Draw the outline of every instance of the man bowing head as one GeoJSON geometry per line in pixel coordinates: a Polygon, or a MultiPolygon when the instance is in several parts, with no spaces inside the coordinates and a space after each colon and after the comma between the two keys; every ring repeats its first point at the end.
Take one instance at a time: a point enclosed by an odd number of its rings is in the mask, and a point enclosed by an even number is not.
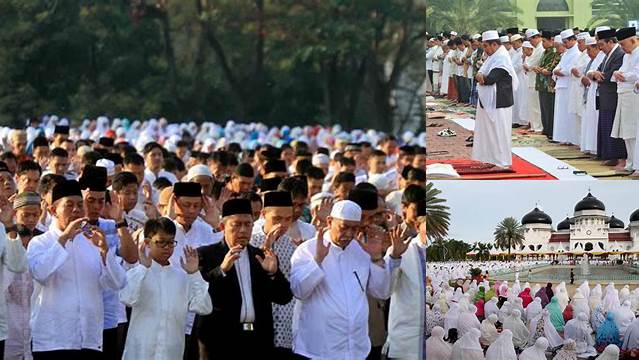
{"type": "Polygon", "coordinates": [[[371,346],[368,334],[368,323],[369,313],[367,293],[378,299],[387,299],[390,294],[391,270],[400,264],[399,258],[406,249],[406,245],[391,238],[393,245],[387,256],[383,256],[382,238],[372,237],[360,241],[354,240],[361,226],[362,210],[354,201],[343,200],[335,203],[327,220],[328,227],[320,230],[315,238],[302,243],[296,250],[291,259],[291,288],[294,295],[299,301],[294,318],[294,334],[293,349],[295,353],[313,359],[331,359],[342,358],[365,359],[370,352],[371,346]]]}
{"type": "Polygon", "coordinates": [[[209,292],[213,301],[213,312],[209,315],[201,317],[198,327],[198,336],[205,350],[206,359],[241,359],[261,357],[269,358],[274,348],[272,308],[271,303],[283,305],[291,301],[292,297],[289,283],[278,268],[278,260],[271,249],[262,250],[250,245],[253,223],[251,203],[249,199],[229,199],[222,205],[222,226],[224,238],[221,242],[199,248],[200,271],[204,279],[210,283],[209,292]]]}
{"type": "Polygon", "coordinates": [[[482,36],[483,48],[488,57],[480,69],[476,77],[479,101],[477,109],[472,159],[493,164],[500,167],[509,168],[512,164],[511,144],[513,93],[518,88],[518,79],[508,51],[501,45],[498,33],[494,31],[485,31],[482,36]]]}

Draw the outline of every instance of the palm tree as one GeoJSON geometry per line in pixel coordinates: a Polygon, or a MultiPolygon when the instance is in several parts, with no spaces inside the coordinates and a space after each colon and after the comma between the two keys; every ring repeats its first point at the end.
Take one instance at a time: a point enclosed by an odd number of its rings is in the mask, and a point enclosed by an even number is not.
{"type": "Polygon", "coordinates": [[[493,245],[477,242],[475,245],[473,250],[476,251],[476,258],[479,260],[486,260],[490,258],[490,251],[493,245]]]}
{"type": "Polygon", "coordinates": [[[427,6],[427,29],[433,32],[452,30],[456,30],[459,34],[468,33],[479,32],[500,27],[505,27],[512,26],[517,24],[516,14],[522,11],[510,0],[431,0],[427,6]]]}
{"type": "Polygon", "coordinates": [[[628,26],[628,21],[639,19],[639,1],[635,0],[592,0],[593,17],[588,24],[591,27],[599,25],[607,25],[619,28],[628,26]]]}
{"type": "Polygon", "coordinates": [[[435,188],[432,183],[426,183],[426,198],[427,218],[426,222],[428,238],[434,241],[443,239],[447,236],[450,223],[450,218],[449,207],[445,205],[446,200],[437,196],[441,194],[441,191],[435,188]]]}
{"type": "Polygon", "coordinates": [[[511,217],[507,217],[499,223],[494,232],[495,247],[503,250],[508,249],[509,258],[511,253],[511,249],[522,245],[524,238],[524,229],[517,219],[511,217]]]}

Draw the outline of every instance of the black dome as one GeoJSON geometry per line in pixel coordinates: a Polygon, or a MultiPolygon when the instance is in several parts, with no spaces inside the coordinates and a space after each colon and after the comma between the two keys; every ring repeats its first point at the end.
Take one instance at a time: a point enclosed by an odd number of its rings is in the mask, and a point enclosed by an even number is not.
{"type": "Polygon", "coordinates": [[[552,225],[552,220],[549,215],[540,210],[537,207],[523,217],[521,221],[522,225],[529,224],[545,224],[552,225]]]}
{"type": "Polygon", "coordinates": [[[639,209],[637,209],[631,214],[629,222],[639,221],[639,209]]]}
{"type": "Polygon", "coordinates": [[[557,230],[569,230],[570,228],[571,222],[569,218],[567,217],[557,225],[557,230]]]}
{"type": "Polygon", "coordinates": [[[625,227],[625,226],[622,220],[619,219],[614,217],[614,215],[610,217],[608,222],[609,224],[609,228],[624,229],[625,227]]]}
{"type": "Polygon", "coordinates": [[[599,200],[590,193],[575,205],[574,212],[580,211],[587,210],[598,210],[605,211],[605,205],[599,200]]]}

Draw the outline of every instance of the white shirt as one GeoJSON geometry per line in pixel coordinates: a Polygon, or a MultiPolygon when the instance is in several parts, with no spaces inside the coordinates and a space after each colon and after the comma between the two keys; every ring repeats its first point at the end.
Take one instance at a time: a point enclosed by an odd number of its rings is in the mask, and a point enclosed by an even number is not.
{"type": "MultiPolygon", "coordinates": [[[[213,228],[198,217],[191,226],[188,232],[186,232],[183,226],[176,221],[173,222],[176,226],[176,231],[175,240],[177,244],[172,255],[169,260],[171,264],[181,271],[183,271],[180,265],[180,259],[183,255],[184,246],[187,245],[195,249],[202,246],[215,244],[223,239],[223,232],[214,233],[213,228]]],[[[195,317],[194,312],[188,312],[185,330],[185,334],[191,335],[191,333],[195,317]]]]}
{"type": "Polygon", "coordinates": [[[354,240],[344,249],[333,244],[330,240],[330,234],[325,232],[323,242],[331,247],[320,267],[314,259],[317,238],[305,242],[298,246],[291,259],[291,273],[290,277],[291,289],[298,301],[296,305],[293,326],[294,339],[293,348],[295,353],[315,359],[337,360],[342,359],[365,359],[371,348],[368,332],[368,320],[369,314],[367,292],[372,296],[379,299],[387,299],[390,295],[391,271],[399,264],[399,260],[392,260],[386,255],[384,268],[372,263],[369,254],[354,240]]]}
{"type": "Polygon", "coordinates": [[[239,323],[253,323],[255,320],[255,314],[252,296],[252,289],[250,269],[250,263],[248,257],[249,255],[246,246],[240,253],[240,257],[234,264],[236,275],[237,273],[238,283],[240,288],[242,300],[239,323]]]}
{"type": "Polygon", "coordinates": [[[441,61],[438,57],[442,55],[443,53],[441,46],[437,45],[436,45],[431,49],[433,49],[433,53],[432,68],[433,72],[440,72],[441,70],[441,61]]]}
{"type": "Polygon", "coordinates": [[[167,179],[173,184],[178,181],[177,177],[174,174],[163,169],[158,172],[157,176],[150,170],[149,169],[145,169],[145,171],[144,180],[150,183],[152,186],[155,181],[156,180],[161,177],[165,177],[167,179]]]}
{"type": "Polygon", "coordinates": [[[88,349],[101,350],[104,318],[103,296],[102,291],[106,288],[118,290],[124,287],[126,279],[125,271],[117,262],[114,248],[109,249],[106,259],[106,265],[103,264],[98,248],[81,234],[66,242],[64,247],[57,241],[62,232],[54,222],[46,233],[33,238],[28,245],[27,256],[30,270],[35,282],[32,303],[31,323],[34,352],[58,350],[88,349]]]}
{"type": "Polygon", "coordinates": [[[433,68],[433,63],[434,47],[431,47],[427,49],[426,54],[426,70],[432,70],[433,68]]]}
{"type": "MultiPolygon", "coordinates": [[[[1,262],[0,267],[0,290],[5,290],[4,277],[5,266],[8,271],[16,273],[24,273],[27,269],[27,261],[26,252],[22,243],[19,239],[12,240],[7,238],[5,228],[0,222],[0,258],[1,262]]],[[[0,341],[7,339],[7,332],[8,328],[7,323],[7,313],[5,296],[4,291],[0,291],[0,341]]]]}
{"type": "Polygon", "coordinates": [[[166,360],[181,359],[184,351],[184,331],[186,320],[186,315],[189,311],[204,315],[209,314],[212,310],[212,303],[208,291],[208,283],[204,281],[199,272],[190,275],[174,266],[163,266],[152,260],[151,266],[147,268],[140,264],[127,272],[127,285],[120,293],[120,300],[127,305],[132,307],[131,320],[124,350],[123,359],[143,359],[166,360]]]}
{"type": "Polygon", "coordinates": [[[623,58],[622,66],[619,68],[618,72],[622,73],[625,77],[625,81],[621,82],[615,80],[614,75],[610,80],[617,83],[617,93],[629,93],[633,91],[635,83],[639,78],[639,46],[633,50],[632,54],[625,54],[623,58]]]}

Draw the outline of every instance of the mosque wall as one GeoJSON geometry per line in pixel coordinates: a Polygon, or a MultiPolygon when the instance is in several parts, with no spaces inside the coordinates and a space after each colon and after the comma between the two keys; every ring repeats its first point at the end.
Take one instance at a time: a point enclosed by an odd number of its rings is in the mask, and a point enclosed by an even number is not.
{"type": "Polygon", "coordinates": [[[516,0],[516,4],[522,11],[517,15],[520,28],[539,28],[541,24],[557,24],[557,28],[566,27],[576,27],[585,28],[592,17],[592,8],[590,0],[516,0]],[[537,11],[540,4],[547,5],[545,8],[562,8],[562,1],[568,6],[568,11],[537,11]]]}

